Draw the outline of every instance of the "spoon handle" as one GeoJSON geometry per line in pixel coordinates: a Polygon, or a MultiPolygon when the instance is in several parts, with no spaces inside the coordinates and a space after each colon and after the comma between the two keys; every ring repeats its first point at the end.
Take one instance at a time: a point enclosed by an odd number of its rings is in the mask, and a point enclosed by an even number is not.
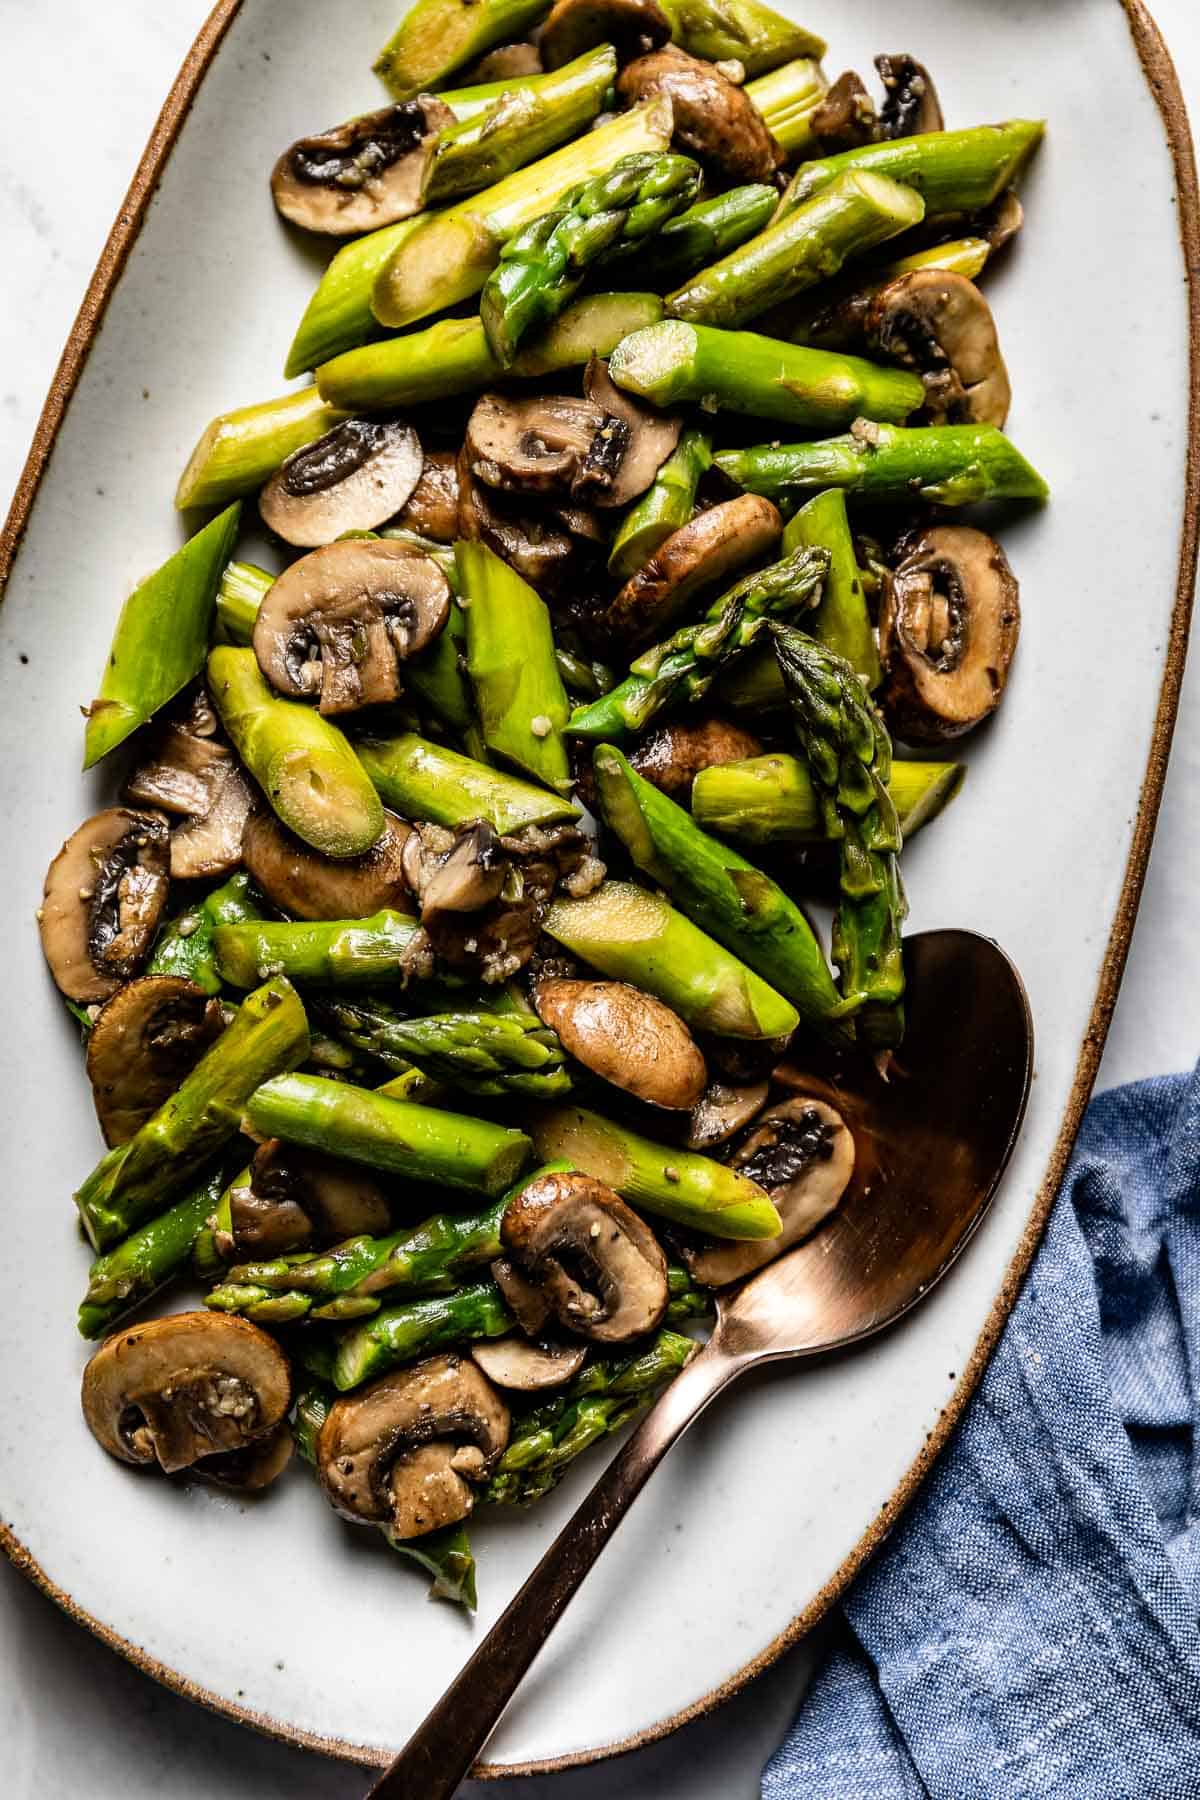
{"type": "Polygon", "coordinates": [[[450,1687],[368,1795],[366,1800],[451,1800],[548,1635],[624,1515],[664,1455],[705,1407],[747,1364],[710,1343],[678,1375],[592,1489],[450,1687]]]}

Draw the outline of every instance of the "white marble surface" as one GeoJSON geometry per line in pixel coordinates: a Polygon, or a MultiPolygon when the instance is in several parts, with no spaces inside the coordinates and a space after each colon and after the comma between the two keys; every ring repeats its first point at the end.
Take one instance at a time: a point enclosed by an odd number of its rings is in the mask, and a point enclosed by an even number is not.
{"type": "MultiPolygon", "coordinates": [[[[3,0],[4,105],[0,119],[0,507],[7,503],[63,340],[155,113],[206,8],[205,0],[176,0],[169,8],[143,0],[3,0]]],[[[80,1791],[139,1800],[167,1792],[181,1800],[219,1792],[233,1800],[348,1800],[364,1787],[360,1772],[273,1744],[204,1713],[156,1686],[75,1627],[5,1563],[0,1565],[0,1729],[6,1749],[3,1791],[14,1800],[51,1800],[80,1791]]],[[[1167,791],[1138,930],[1101,1073],[1104,1086],[1189,1063],[1198,1053],[1200,946],[1192,921],[1200,864],[1194,796],[1200,776],[1200,677],[1194,667],[1187,682],[1167,791]]],[[[802,1679],[803,1652],[794,1654],[717,1715],[640,1754],[589,1771],[471,1789],[494,1800],[594,1800],[617,1793],[646,1800],[752,1800],[762,1760],[780,1736],[802,1679]]],[[[1193,0],[1157,0],[1156,13],[1175,54],[1194,115],[1200,117],[1200,17],[1193,0]]],[[[1125,576],[1136,605],[1136,567],[1125,576]]]]}

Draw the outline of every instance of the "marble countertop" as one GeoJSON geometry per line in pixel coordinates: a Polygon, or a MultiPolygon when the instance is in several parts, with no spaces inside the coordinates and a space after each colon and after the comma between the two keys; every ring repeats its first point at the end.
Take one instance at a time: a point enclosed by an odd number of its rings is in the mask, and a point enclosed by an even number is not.
{"type": "MultiPolygon", "coordinates": [[[[4,280],[0,298],[0,512],[13,489],[56,361],[108,229],[167,88],[209,7],[208,0],[105,0],[7,0],[4,22],[6,89],[0,128],[0,240],[4,245],[4,280]]],[[[5,1746],[4,1791],[14,1800],[47,1800],[82,1792],[144,1800],[169,1792],[174,1800],[350,1800],[363,1792],[363,1772],[273,1743],[206,1713],[157,1686],[80,1630],[0,1558],[0,1734],[5,1746]]],[[[1200,1049],[1200,941],[1193,924],[1200,863],[1194,796],[1200,786],[1200,672],[1193,663],[1185,684],[1170,771],[1138,927],[1099,1078],[1102,1087],[1191,1064],[1200,1049]]],[[[643,1800],[754,1800],[762,1762],[781,1736],[800,1690],[809,1652],[802,1646],[717,1714],[642,1752],[596,1768],[533,1780],[468,1785],[473,1800],[598,1800],[616,1793],[643,1800]]],[[[1154,0],[1153,9],[1174,52],[1194,119],[1200,119],[1200,15],[1193,0],[1154,0]]]]}

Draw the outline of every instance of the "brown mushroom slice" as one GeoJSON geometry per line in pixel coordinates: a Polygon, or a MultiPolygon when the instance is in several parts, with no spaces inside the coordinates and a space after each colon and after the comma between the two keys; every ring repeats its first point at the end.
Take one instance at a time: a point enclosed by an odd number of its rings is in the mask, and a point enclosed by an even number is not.
{"type": "Polygon", "coordinates": [[[673,1011],[656,998],[625,982],[561,980],[540,981],[533,1002],[541,1020],[555,1031],[567,1052],[596,1075],[647,1103],[675,1110],[689,1110],[698,1103],[707,1082],[706,1063],[688,1028],[673,1011]]]}
{"type": "Polygon", "coordinates": [[[993,254],[1002,248],[1021,231],[1024,223],[1024,210],[1021,200],[1014,189],[1008,188],[988,207],[974,217],[973,224],[989,242],[993,254]]]}
{"type": "Polygon", "coordinates": [[[880,617],[880,649],[885,675],[881,698],[888,721],[897,736],[914,745],[934,745],[962,735],[991,714],[1001,701],[1020,631],[1019,586],[1000,545],[987,533],[966,525],[943,525],[925,530],[913,541],[885,584],[880,617]]]}
{"type": "Polygon", "coordinates": [[[471,1357],[496,1386],[513,1391],[534,1392],[563,1386],[578,1373],[586,1358],[586,1346],[546,1342],[536,1343],[518,1335],[474,1344],[471,1350],[471,1357]]]}
{"type": "Polygon", "coordinates": [[[666,414],[618,388],[610,379],[607,363],[593,355],[585,372],[584,389],[587,399],[603,414],[603,421],[577,479],[573,493],[601,507],[626,506],[651,486],[662,464],[675,451],[682,431],[682,415],[666,414]]]}
{"type": "Polygon", "coordinates": [[[299,920],[330,920],[367,918],[383,908],[412,914],[414,909],[403,870],[403,852],[413,827],[385,809],[383,834],[370,849],[356,857],[335,860],[321,855],[285,829],[271,812],[262,809],[248,820],[242,839],[242,861],[258,887],[280,910],[299,920]]]}
{"type": "Polygon", "coordinates": [[[439,131],[454,123],[454,112],[435,96],[423,94],[297,141],[277,160],[270,179],[273,198],[280,215],[304,229],[328,235],[351,236],[407,218],[419,211],[439,131]]]}
{"type": "Polygon", "coordinates": [[[276,580],[263,599],[255,624],[253,646],[264,675],[279,692],[298,699],[318,695],[321,714],[338,714],[397,699],[402,691],[400,664],[423,649],[442,631],[449,615],[450,591],[445,575],[429,557],[413,553],[407,545],[383,540],[351,540],[327,545],[299,559],[276,580]]]}
{"type": "Polygon", "coordinates": [[[718,1288],[761,1268],[809,1236],[840,1202],[854,1172],[855,1150],[852,1134],[835,1108],[807,1096],[785,1101],[760,1116],[730,1160],[735,1167],[765,1188],[780,1215],[783,1231],[775,1238],[753,1242],[723,1243],[697,1249],[685,1248],[682,1253],[695,1282],[718,1288]]]}
{"type": "Polygon", "coordinates": [[[47,871],[39,924],[43,952],[57,986],[67,998],[83,1004],[106,1000],[124,982],[138,974],[149,953],[167,898],[169,883],[169,836],[165,818],[158,813],[113,806],[90,817],[65,843],[47,871]]]}
{"type": "Polygon", "coordinates": [[[231,765],[208,813],[179,824],[171,833],[170,854],[170,871],[173,879],[184,880],[208,879],[230,873],[241,864],[244,833],[256,800],[255,792],[238,767],[231,765]]]}
{"type": "Polygon", "coordinates": [[[501,1243],[526,1274],[542,1288],[559,1323],[573,1333],[599,1343],[627,1343],[657,1328],[664,1316],[669,1297],[666,1259],[650,1228],[613,1191],[594,1178],[580,1173],[548,1173],[528,1183],[506,1208],[501,1225],[501,1243]]]}
{"type": "Polygon", "coordinates": [[[829,88],[822,101],[811,115],[810,126],[824,153],[830,154],[860,147],[876,140],[877,118],[874,102],[858,74],[852,70],[846,70],[829,88]]]}
{"type": "Polygon", "coordinates": [[[211,1456],[237,1451],[271,1433],[282,1422],[291,1400],[289,1363],[271,1336],[248,1321],[232,1315],[201,1311],[182,1313],[122,1328],[99,1347],[84,1369],[81,1398],[85,1420],[94,1437],[109,1454],[130,1464],[155,1464],[171,1474],[211,1456]]]}
{"type": "Polygon", "coordinates": [[[399,420],[353,418],[346,420],[288,457],[259,494],[259,510],[265,524],[287,543],[304,548],[327,546],[348,532],[372,530],[400,511],[412,496],[422,473],[424,458],[420,441],[412,427],[399,420]]]}
{"type": "Polygon", "coordinates": [[[671,36],[671,21],[655,0],[556,0],[539,34],[537,43],[544,66],[551,70],[562,67],[586,51],[602,44],[612,44],[621,63],[641,56],[667,42],[671,36]]]}
{"type": "Polygon", "coordinates": [[[426,451],[419,479],[404,505],[390,522],[392,526],[409,530],[437,543],[452,544],[458,536],[459,481],[456,454],[443,451],[426,451]]]}
{"type": "Polygon", "coordinates": [[[629,64],[617,78],[616,93],[629,106],[663,95],[669,97],[674,114],[673,142],[716,168],[733,183],[769,182],[785,158],[763,118],[743,89],[727,79],[714,64],[696,59],[670,44],[629,64]]]}
{"type": "Polygon", "coordinates": [[[519,41],[497,46],[454,74],[456,87],[465,87],[497,81],[506,81],[544,72],[544,65],[537,45],[528,41],[519,41]]]}
{"type": "Polygon", "coordinates": [[[510,1419],[506,1405],[471,1359],[443,1354],[390,1374],[333,1403],[316,1441],[318,1475],[327,1498],[341,1515],[354,1521],[388,1526],[402,1539],[417,1537],[467,1517],[474,1507],[475,1487],[486,1479],[508,1443],[510,1419]]]}
{"type": "Polygon", "coordinates": [[[147,757],[136,766],[125,782],[124,796],[131,804],[157,807],[172,815],[204,817],[214,804],[234,761],[231,750],[208,735],[198,735],[186,724],[170,723],[156,733],[147,757]]]}
{"type": "Polygon", "coordinates": [[[109,1147],[127,1142],[179,1085],[225,1026],[221,1006],[193,983],[177,977],[149,975],[126,983],[100,1010],[87,1043],[86,1066],[101,1131],[109,1147]]]}
{"type": "Polygon", "coordinates": [[[551,1308],[543,1292],[508,1258],[497,1258],[490,1266],[491,1275],[522,1330],[530,1339],[539,1337],[551,1316],[551,1308]]]}
{"type": "Polygon", "coordinates": [[[769,1096],[769,1082],[765,1081],[739,1086],[718,1082],[711,1083],[692,1112],[687,1147],[695,1151],[705,1152],[729,1140],[750,1124],[766,1104],[769,1096]]]}
{"type": "Polygon", "coordinates": [[[569,495],[604,423],[604,412],[585,399],[556,395],[536,395],[519,398],[488,392],[478,400],[467,423],[465,447],[473,476],[491,488],[528,495],[569,495]]]}
{"type": "Polygon", "coordinates": [[[196,1472],[221,1486],[240,1492],[258,1492],[273,1483],[289,1464],[294,1450],[294,1439],[290,1426],[285,1422],[242,1449],[207,1457],[197,1467],[196,1472]]]}
{"type": "Polygon", "coordinates": [[[403,861],[408,884],[418,896],[422,922],[427,925],[443,913],[461,914],[479,911],[500,897],[510,865],[503,852],[500,837],[488,821],[478,820],[451,833],[442,828],[425,824],[417,827],[405,846],[403,861]]]}
{"type": "Polygon", "coordinates": [[[315,1244],[327,1247],[361,1235],[379,1236],[391,1226],[391,1211],[381,1186],[367,1170],[330,1155],[269,1139],[259,1146],[250,1166],[250,1181],[237,1183],[230,1188],[230,1222],[231,1252],[250,1260],[269,1258],[315,1244]]]}
{"type": "Polygon", "coordinates": [[[978,288],[963,275],[931,267],[906,274],[886,283],[873,297],[865,317],[868,346],[919,372],[926,387],[925,417],[932,424],[979,422],[1004,427],[1011,399],[1011,387],[990,308],[978,288]]]}
{"type": "Polygon", "coordinates": [[[552,591],[563,588],[577,563],[576,546],[570,535],[553,521],[522,512],[472,475],[468,448],[464,445],[458,464],[459,500],[459,534],[467,540],[484,542],[536,589],[552,591]]]}
{"type": "Polygon", "coordinates": [[[717,717],[693,721],[670,721],[645,733],[629,753],[629,761],[634,770],[660,791],[688,806],[694,777],[704,769],[758,756],[764,747],[759,739],[733,723],[717,717]]]}
{"type": "Polygon", "coordinates": [[[695,595],[726,580],[734,570],[772,551],[782,532],[783,521],[775,505],[762,497],[745,494],[703,511],[669,536],[649,559],[624,584],[597,620],[598,626],[631,648],[662,636],[682,614],[695,595]]]}
{"type": "Polygon", "coordinates": [[[925,67],[906,52],[893,55],[882,54],[873,59],[885,90],[885,99],[879,114],[878,134],[883,140],[943,131],[944,118],[935,86],[925,67]]]}

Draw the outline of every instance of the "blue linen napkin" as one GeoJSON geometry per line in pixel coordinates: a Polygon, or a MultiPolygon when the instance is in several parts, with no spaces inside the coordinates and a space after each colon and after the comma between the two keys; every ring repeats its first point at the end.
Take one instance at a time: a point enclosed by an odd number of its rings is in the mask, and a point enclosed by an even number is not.
{"type": "Polygon", "coordinates": [[[1041,1248],[978,1391],[943,1458],[890,1541],[845,1601],[831,1656],[808,1691],[789,1735],[763,1771],[763,1800],[970,1800],[1196,1800],[1200,1795],[1200,1438],[1200,1064],[1192,1075],[1157,1078],[1106,1093],[1091,1103],[1041,1248]]]}

